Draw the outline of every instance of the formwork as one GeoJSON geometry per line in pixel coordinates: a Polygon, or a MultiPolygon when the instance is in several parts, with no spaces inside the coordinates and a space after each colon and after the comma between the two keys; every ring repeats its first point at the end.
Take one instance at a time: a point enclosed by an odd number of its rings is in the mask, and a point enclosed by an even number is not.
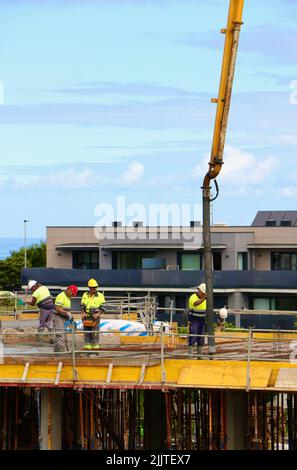
{"type": "Polygon", "coordinates": [[[297,449],[297,367],[295,357],[296,333],[280,332],[216,333],[216,355],[208,355],[207,344],[203,349],[201,358],[189,354],[186,337],[161,331],[145,338],[110,334],[103,337],[99,348],[89,355],[81,348],[75,348],[73,339],[79,332],[70,334],[70,350],[66,353],[54,354],[49,341],[25,343],[26,330],[9,333],[11,340],[6,343],[3,332],[4,349],[0,369],[0,409],[1,449],[75,449],[130,450],[145,449],[206,450],[251,449],[276,450],[297,449]]]}

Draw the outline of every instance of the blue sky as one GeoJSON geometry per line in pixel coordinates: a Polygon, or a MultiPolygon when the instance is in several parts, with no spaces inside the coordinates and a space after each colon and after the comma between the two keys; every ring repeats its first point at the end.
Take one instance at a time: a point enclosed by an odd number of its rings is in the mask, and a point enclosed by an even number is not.
{"type": "MultiPolygon", "coordinates": [[[[216,106],[209,102],[218,92],[224,37],[219,32],[226,24],[229,2],[225,0],[62,0],[0,0],[0,53],[1,61],[0,76],[3,92],[3,102],[0,107],[0,184],[2,221],[0,236],[23,236],[23,219],[29,219],[28,234],[34,237],[45,236],[45,225],[94,225],[98,219],[94,208],[103,203],[115,206],[118,196],[126,197],[126,204],[201,204],[201,186],[209,158],[216,106]]],[[[250,225],[257,210],[296,210],[297,188],[297,34],[297,3],[292,0],[246,0],[244,11],[227,137],[223,168],[219,178],[220,194],[213,207],[213,222],[235,225],[250,225]]]]}

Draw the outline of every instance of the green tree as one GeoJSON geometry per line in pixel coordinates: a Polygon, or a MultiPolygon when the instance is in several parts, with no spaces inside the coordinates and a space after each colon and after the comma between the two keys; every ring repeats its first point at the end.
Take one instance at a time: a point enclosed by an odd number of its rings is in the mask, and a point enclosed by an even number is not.
{"type": "MultiPolygon", "coordinates": [[[[24,248],[19,249],[21,250],[15,251],[11,251],[9,256],[5,259],[0,261],[0,290],[6,290],[11,291],[16,290],[21,288],[21,270],[24,266],[24,248]]],[[[46,244],[42,241],[39,242],[41,243],[32,245],[27,248],[27,267],[46,267],[46,244]]]]}

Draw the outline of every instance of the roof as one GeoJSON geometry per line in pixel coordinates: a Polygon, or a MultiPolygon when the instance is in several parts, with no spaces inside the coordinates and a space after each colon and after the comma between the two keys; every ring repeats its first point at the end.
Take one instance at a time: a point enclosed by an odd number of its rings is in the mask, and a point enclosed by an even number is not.
{"type": "Polygon", "coordinates": [[[251,225],[254,227],[263,227],[268,226],[272,227],[275,226],[280,227],[297,226],[297,211],[258,211],[251,225]]]}
{"type": "MultiPolygon", "coordinates": [[[[110,251],[117,250],[117,251],[124,250],[147,250],[154,251],[158,249],[176,249],[189,251],[192,249],[194,250],[203,249],[203,244],[195,241],[188,240],[169,240],[165,239],[161,240],[160,238],[156,240],[143,240],[139,239],[133,240],[128,239],[122,240],[103,240],[100,244],[84,243],[69,243],[57,245],[54,249],[61,251],[71,251],[76,250],[80,251],[95,250],[99,250],[99,248],[110,251]]],[[[212,244],[212,249],[225,249],[227,245],[223,244],[212,244]]]]}

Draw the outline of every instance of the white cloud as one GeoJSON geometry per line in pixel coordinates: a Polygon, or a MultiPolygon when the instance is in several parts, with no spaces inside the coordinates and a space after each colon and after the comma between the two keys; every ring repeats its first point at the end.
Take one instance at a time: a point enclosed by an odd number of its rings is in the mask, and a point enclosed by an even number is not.
{"type": "Polygon", "coordinates": [[[27,175],[3,176],[0,181],[0,187],[13,187],[16,189],[31,189],[44,187],[45,189],[50,187],[58,189],[78,189],[92,187],[102,182],[103,178],[99,175],[87,169],[81,171],[77,171],[73,169],[69,169],[64,171],[59,171],[45,175],[27,175]]]}
{"type": "Polygon", "coordinates": [[[290,186],[282,189],[281,194],[286,197],[296,197],[297,195],[297,188],[294,186],[290,186]]]}
{"type": "Polygon", "coordinates": [[[130,163],[128,167],[123,173],[119,180],[118,179],[118,184],[122,184],[126,186],[130,186],[140,181],[144,173],[144,165],[139,162],[135,161],[131,163],[130,163]]]}
{"type": "MultiPolygon", "coordinates": [[[[257,159],[254,154],[243,151],[240,149],[226,144],[225,148],[224,159],[224,163],[222,167],[221,172],[218,177],[218,181],[223,183],[227,186],[238,186],[242,188],[242,190],[247,186],[255,186],[266,181],[268,178],[278,166],[279,162],[275,157],[269,156],[264,159],[257,159]]],[[[206,155],[203,160],[203,162],[195,167],[192,174],[195,179],[203,178],[207,171],[210,157],[206,155]]]]}

